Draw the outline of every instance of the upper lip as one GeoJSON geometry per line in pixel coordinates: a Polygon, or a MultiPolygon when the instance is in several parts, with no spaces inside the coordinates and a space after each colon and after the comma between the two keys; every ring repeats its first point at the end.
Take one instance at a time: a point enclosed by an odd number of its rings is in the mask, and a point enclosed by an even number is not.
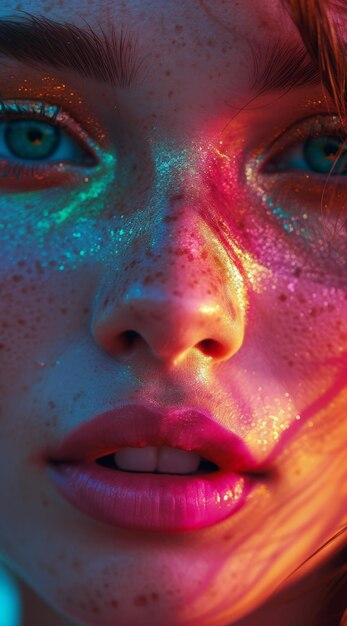
{"type": "Polygon", "coordinates": [[[125,447],[168,446],[194,452],[219,466],[221,470],[257,473],[264,471],[240,437],[223,427],[209,412],[191,407],[154,407],[136,403],[123,405],[100,414],[78,426],[49,454],[50,461],[61,462],[90,462],[125,447]]]}

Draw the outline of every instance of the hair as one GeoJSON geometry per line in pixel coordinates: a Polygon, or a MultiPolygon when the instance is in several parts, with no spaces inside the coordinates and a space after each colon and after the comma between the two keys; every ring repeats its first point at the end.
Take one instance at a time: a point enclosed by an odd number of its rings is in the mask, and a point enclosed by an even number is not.
{"type": "MultiPolygon", "coordinates": [[[[346,87],[347,63],[345,48],[339,30],[337,22],[332,19],[331,12],[336,10],[336,15],[347,14],[347,3],[342,0],[284,0],[285,6],[300,35],[311,58],[319,72],[322,84],[334,103],[342,128],[347,129],[346,117],[347,99],[346,87]]],[[[342,534],[346,535],[346,543],[335,560],[334,570],[324,577],[317,588],[317,597],[323,598],[323,614],[319,606],[320,613],[313,616],[311,626],[347,626],[347,606],[346,602],[347,592],[347,524],[341,528],[290,574],[289,578],[305,564],[328,546],[342,534]]],[[[337,156],[327,179],[330,175],[347,142],[347,137],[338,152],[337,156]]]]}

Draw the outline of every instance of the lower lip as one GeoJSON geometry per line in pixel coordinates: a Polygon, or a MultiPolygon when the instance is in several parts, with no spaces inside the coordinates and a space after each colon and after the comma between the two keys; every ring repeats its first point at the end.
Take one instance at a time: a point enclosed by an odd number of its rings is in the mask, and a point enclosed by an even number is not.
{"type": "Polygon", "coordinates": [[[48,465],[48,472],[61,495],[79,510],[97,520],[110,525],[126,529],[159,532],[185,532],[211,526],[231,517],[245,505],[249,493],[254,489],[256,482],[249,476],[219,471],[207,474],[191,475],[176,475],[127,472],[105,468],[95,463],[62,463],[48,465]]]}

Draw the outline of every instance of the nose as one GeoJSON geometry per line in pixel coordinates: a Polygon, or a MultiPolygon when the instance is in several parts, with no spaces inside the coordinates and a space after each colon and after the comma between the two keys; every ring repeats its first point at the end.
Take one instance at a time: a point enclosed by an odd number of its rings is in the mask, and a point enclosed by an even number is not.
{"type": "Polygon", "coordinates": [[[213,362],[218,362],[231,358],[241,347],[244,337],[246,298],[245,285],[240,271],[232,261],[218,238],[204,221],[184,208],[157,225],[157,232],[153,234],[153,226],[124,249],[123,265],[116,271],[110,270],[102,290],[102,296],[96,305],[93,320],[93,335],[100,347],[115,359],[126,362],[142,359],[154,359],[171,368],[194,359],[213,362]],[[126,254],[129,249],[134,250],[130,256],[126,254]]]}

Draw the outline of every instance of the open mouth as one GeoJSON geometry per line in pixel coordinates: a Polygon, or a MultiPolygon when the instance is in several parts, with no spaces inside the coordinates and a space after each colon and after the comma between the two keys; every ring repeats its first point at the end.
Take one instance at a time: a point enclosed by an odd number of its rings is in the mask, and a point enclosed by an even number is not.
{"type": "Polygon", "coordinates": [[[249,494],[264,480],[268,480],[269,469],[254,457],[242,439],[219,423],[210,413],[191,407],[160,407],[152,405],[129,403],[104,412],[85,422],[67,435],[64,440],[53,449],[47,450],[47,472],[61,496],[81,512],[100,522],[127,530],[178,533],[206,528],[220,522],[234,514],[247,503],[249,494]]]}
{"type": "MultiPolygon", "coordinates": [[[[174,459],[171,459],[170,467],[166,466],[162,464],[152,457],[152,462],[143,460],[141,464],[141,458],[136,459],[129,457],[128,459],[122,458],[117,463],[119,453],[114,453],[103,456],[95,460],[95,463],[105,468],[125,472],[136,473],[169,474],[192,475],[210,474],[218,471],[219,467],[213,462],[197,455],[193,455],[198,458],[192,458],[193,454],[185,451],[186,458],[182,464],[182,458],[177,460],[176,465],[174,459]],[[189,460],[188,455],[192,455],[189,460]]],[[[182,456],[183,451],[179,452],[182,456]]],[[[166,448],[167,451],[172,449],[166,448]]]]}

